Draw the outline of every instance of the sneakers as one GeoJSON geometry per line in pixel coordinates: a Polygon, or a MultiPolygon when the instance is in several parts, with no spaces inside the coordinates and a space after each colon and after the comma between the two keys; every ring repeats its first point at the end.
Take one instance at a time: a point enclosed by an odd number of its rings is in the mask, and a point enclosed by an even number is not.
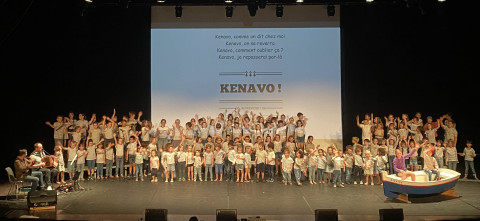
{"type": "Polygon", "coordinates": [[[165,182],[168,183],[168,179],[166,179],[165,182]]]}
{"type": "Polygon", "coordinates": [[[344,188],[344,185],[340,184],[339,187],[344,188]]]}
{"type": "Polygon", "coordinates": [[[371,186],[374,186],[374,183],[372,181],[371,186]]]}
{"type": "Polygon", "coordinates": [[[360,181],[360,185],[363,185],[363,181],[360,181]]]}
{"type": "Polygon", "coordinates": [[[52,186],[49,185],[46,190],[52,190],[52,186]]]}
{"type": "Polygon", "coordinates": [[[358,183],[355,181],[352,183],[355,185],[358,183]]]}
{"type": "Polygon", "coordinates": [[[169,182],[173,183],[174,181],[174,179],[170,179],[172,180],[169,182]]]}
{"type": "Polygon", "coordinates": [[[368,185],[368,182],[365,182],[364,185],[368,185]]]}
{"type": "Polygon", "coordinates": [[[333,187],[334,188],[338,187],[334,184],[333,187]]]}

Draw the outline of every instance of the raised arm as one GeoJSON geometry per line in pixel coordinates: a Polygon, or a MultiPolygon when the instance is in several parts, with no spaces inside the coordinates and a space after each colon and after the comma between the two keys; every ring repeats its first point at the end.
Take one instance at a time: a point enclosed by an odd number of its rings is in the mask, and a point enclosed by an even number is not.
{"type": "Polygon", "coordinates": [[[359,115],[357,115],[356,118],[357,126],[361,128],[360,120],[359,119],[359,115]]]}

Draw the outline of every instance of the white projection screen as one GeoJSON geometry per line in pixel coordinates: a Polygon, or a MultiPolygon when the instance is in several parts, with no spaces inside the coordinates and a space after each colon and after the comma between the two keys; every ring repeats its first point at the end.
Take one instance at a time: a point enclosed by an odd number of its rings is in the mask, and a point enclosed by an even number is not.
{"type": "Polygon", "coordinates": [[[276,17],[275,6],[268,5],[265,9],[259,9],[254,17],[250,16],[246,6],[235,6],[232,18],[225,18],[225,6],[184,6],[181,18],[176,19],[173,6],[152,6],[151,41],[151,119],[156,126],[162,118],[167,120],[167,125],[171,126],[175,119],[180,119],[182,126],[197,114],[201,117],[215,117],[226,110],[230,113],[237,107],[241,109],[241,113],[247,112],[261,113],[265,116],[278,113],[296,117],[299,111],[308,119],[306,127],[306,136],[313,135],[315,144],[320,144],[323,149],[334,142],[339,148],[342,144],[340,22],[338,6],[334,17],[327,16],[325,5],[300,5],[284,6],[284,13],[282,18],[276,17]]]}

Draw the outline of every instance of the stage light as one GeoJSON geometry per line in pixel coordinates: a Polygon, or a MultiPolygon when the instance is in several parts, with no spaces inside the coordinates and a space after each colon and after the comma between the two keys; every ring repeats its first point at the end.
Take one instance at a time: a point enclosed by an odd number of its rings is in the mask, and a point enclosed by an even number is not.
{"type": "Polygon", "coordinates": [[[438,2],[446,2],[446,0],[438,0],[438,2]]]}
{"type": "Polygon", "coordinates": [[[305,1],[301,0],[296,0],[297,3],[303,3],[305,1]]]}
{"type": "Polygon", "coordinates": [[[85,0],[85,2],[90,3],[92,3],[92,0],[85,0]]]}
{"type": "Polygon", "coordinates": [[[327,14],[330,18],[330,16],[334,16],[335,14],[335,6],[333,5],[328,5],[327,8],[327,14]]]}
{"type": "Polygon", "coordinates": [[[281,17],[283,16],[283,6],[279,5],[277,5],[276,8],[276,16],[280,18],[281,17]]]}
{"type": "Polygon", "coordinates": [[[266,7],[267,1],[268,0],[259,0],[258,3],[259,8],[264,9],[266,7]]]}
{"type": "Polygon", "coordinates": [[[175,9],[175,16],[178,18],[182,17],[182,12],[183,8],[180,6],[176,6],[175,9]]]}
{"type": "Polygon", "coordinates": [[[228,6],[225,8],[226,12],[226,16],[227,18],[231,18],[233,14],[233,7],[232,6],[228,6]]]}
{"type": "Polygon", "coordinates": [[[164,3],[166,1],[164,0],[158,0],[155,2],[160,3],[164,3]]]}
{"type": "Polygon", "coordinates": [[[254,0],[249,0],[248,3],[247,7],[249,12],[250,16],[252,16],[252,17],[256,15],[256,12],[258,8],[258,5],[256,1],[254,0]]]}
{"type": "Polygon", "coordinates": [[[367,3],[370,3],[374,1],[375,0],[366,0],[367,3]]]}
{"type": "Polygon", "coordinates": [[[225,3],[232,3],[234,1],[230,0],[225,0],[225,3]]]}

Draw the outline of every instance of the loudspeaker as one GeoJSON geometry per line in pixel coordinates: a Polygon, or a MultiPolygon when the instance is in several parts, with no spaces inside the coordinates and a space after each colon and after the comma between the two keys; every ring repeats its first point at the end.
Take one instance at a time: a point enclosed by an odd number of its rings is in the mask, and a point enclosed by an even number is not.
{"type": "Polygon", "coordinates": [[[396,208],[394,209],[379,209],[379,211],[380,221],[404,221],[403,210],[402,208],[396,208]]]}
{"type": "Polygon", "coordinates": [[[145,221],[167,221],[167,217],[168,211],[167,209],[145,209],[145,221]]]}
{"type": "Polygon", "coordinates": [[[315,212],[315,221],[321,221],[319,220],[326,221],[338,221],[338,210],[336,209],[316,209],[315,212]]]}
{"type": "Polygon", "coordinates": [[[27,205],[30,209],[32,207],[47,206],[56,206],[57,202],[57,191],[55,190],[33,190],[29,192],[28,191],[27,200],[27,205]]]}
{"type": "Polygon", "coordinates": [[[216,212],[216,221],[237,221],[237,210],[235,209],[217,209],[216,212]]]}

